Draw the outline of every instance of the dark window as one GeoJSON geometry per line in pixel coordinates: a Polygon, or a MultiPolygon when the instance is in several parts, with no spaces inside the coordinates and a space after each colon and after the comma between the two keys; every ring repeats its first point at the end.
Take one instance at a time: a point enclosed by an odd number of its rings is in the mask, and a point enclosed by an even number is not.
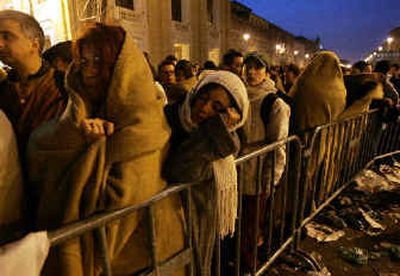
{"type": "Polygon", "coordinates": [[[116,0],[116,6],[122,7],[127,9],[134,10],[134,0],[116,0]]]}
{"type": "Polygon", "coordinates": [[[214,1],[212,0],[207,0],[207,13],[208,21],[212,23],[214,22],[214,12],[213,14],[214,6],[214,1]]]}
{"type": "Polygon", "coordinates": [[[177,21],[182,21],[182,1],[180,0],[171,0],[171,6],[172,16],[172,20],[177,21]]]}

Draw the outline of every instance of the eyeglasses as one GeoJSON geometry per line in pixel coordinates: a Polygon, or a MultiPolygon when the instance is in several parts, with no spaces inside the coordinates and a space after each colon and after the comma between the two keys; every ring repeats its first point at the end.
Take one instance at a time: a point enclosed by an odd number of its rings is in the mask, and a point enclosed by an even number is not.
{"type": "Polygon", "coordinates": [[[82,57],[79,62],[80,67],[85,68],[89,67],[90,64],[95,67],[100,67],[102,63],[103,62],[101,57],[97,56],[95,56],[91,59],[89,59],[82,57]]]}
{"type": "Polygon", "coordinates": [[[164,70],[160,73],[163,75],[172,75],[176,72],[173,70],[165,70],[164,72],[164,70]]]}

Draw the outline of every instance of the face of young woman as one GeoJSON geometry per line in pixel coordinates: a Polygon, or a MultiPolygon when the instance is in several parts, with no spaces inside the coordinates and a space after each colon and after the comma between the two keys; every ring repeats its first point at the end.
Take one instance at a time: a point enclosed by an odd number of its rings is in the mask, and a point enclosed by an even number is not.
{"type": "Polygon", "coordinates": [[[192,122],[198,124],[206,120],[219,113],[226,113],[228,108],[232,107],[230,98],[227,91],[221,86],[218,86],[210,90],[205,91],[198,95],[194,100],[191,111],[191,118],[192,122]]]}
{"type": "Polygon", "coordinates": [[[98,101],[104,96],[100,91],[104,91],[106,90],[104,86],[107,84],[109,79],[111,75],[110,69],[105,65],[102,59],[101,53],[99,49],[89,45],[83,46],[81,54],[81,61],[80,59],[79,64],[81,71],[83,84],[85,88],[87,88],[86,92],[91,100],[98,101]]]}
{"type": "Polygon", "coordinates": [[[251,86],[256,86],[264,81],[266,77],[265,67],[260,67],[262,68],[257,67],[255,64],[249,63],[251,64],[246,65],[245,70],[246,79],[247,83],[251,86]]]}

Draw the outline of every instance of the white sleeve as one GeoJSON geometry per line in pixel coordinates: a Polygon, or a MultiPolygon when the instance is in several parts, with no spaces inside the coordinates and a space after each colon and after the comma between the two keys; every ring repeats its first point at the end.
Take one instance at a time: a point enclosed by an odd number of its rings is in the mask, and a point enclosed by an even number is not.
{"type": "MultiPolygon", "coordinates": [[[[272,105],[272,109],[269,115],[269,122],[267,126],[267,130],[266,137],[268,143],[271,143],[282,140],[287,138],[289,133],[290,115],[290,108],[282,99],[278,98],[272,105]]],[[[274,181],[274,185],[277,185],[284,171],[286,163],[286,146],[280,146],[276,152],[275,166],[274,181]]]]}

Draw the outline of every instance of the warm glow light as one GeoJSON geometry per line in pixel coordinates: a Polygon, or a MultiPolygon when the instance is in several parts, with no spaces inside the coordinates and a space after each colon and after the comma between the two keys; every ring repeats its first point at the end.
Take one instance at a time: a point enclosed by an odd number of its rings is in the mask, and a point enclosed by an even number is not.
{"type": "Polygon", "coordinates": [[[309,54],[305,54],[305,58],[307,59],[311,56],[309,54]]]}
{"type": "Polygon", "coordinates": [[[243,35],[243,39],[246,41],[248,41],[250,38],[251,37],[250,34],[246,33],[244,34],[243,35]]]}
{"type": "Polygon", "coordinates": [[[276,44],[275,49],[276,47],[276,52],[279,54],[284,54],[286,50],[285,48],[285,44],[276,44]]]}
{"type": "Polygon", "coordinates": [[[378,51],[382,51],[383,49],[382,45],[381,47],[380,45],[378,48],[378,51]]]}
{"type": "Polygon", "coordinates": [[[392,38],[394,37],[388,37],[387,39],[387,43],[390,44],[392,43],[394,39],[392,38]]]}
{"type": "Polygon", "coordinates": [[[294,55],[298,55],[299,53],[299,51],[295,50],[294,53],[294,55]]]}
{"type": "Polygon", "coordinates": [[[376,56],[378,54],[375,52],[373,52],[373,55],[376,56]]]}

